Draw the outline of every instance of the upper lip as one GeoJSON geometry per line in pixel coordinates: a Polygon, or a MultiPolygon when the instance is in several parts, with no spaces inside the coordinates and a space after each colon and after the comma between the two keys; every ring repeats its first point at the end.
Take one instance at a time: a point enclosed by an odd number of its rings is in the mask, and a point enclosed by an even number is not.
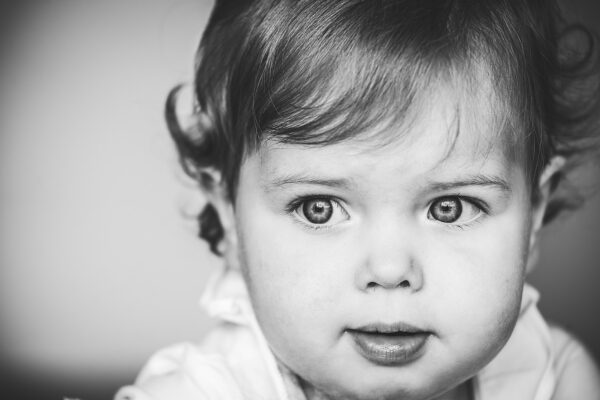
{"type": "Polygon", "coordinates": [[[393,323],[372,323],[349,329],[351,331],[359,331],[367,333],[395,334],[399,334],[403,333],[407,334],[422,333],[428,332],[425,330],[405,322],[395,322],[393,323]]]}

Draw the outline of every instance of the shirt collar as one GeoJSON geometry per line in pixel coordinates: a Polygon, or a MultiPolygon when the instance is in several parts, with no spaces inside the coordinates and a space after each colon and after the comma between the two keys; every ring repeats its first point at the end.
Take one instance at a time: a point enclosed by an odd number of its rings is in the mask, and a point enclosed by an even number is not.
{"type": "Polygon", "coordinates": [[[206,285],[205,290],[200,300],[200,306],[206,311],[209,316],[237,324],[248,325],[254,316],[245,282],[240,272],[229,267],[221,267],[219,271],[210,277],[206,285]]]}

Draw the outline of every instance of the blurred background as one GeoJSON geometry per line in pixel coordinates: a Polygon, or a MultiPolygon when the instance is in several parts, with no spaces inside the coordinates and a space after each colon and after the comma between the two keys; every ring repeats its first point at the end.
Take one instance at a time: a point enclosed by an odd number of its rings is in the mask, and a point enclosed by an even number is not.
{"type": "MultiPolygon", "coordinates": [[[[109,399],[118,387],[130,382],[152,351],[177,341],[199,339],[212,324],[196,305],[206,279],[219,262],[195,236],[197,230],[192,217],[200,208],[203,200],[179,170],[175,153],[163,123],[162,112],[166,94],[176,83],[191,81],[194,52],[213,2],[206,0],[101,1],[69,0],[31,0],[0,5],[0,387],[5,399],[58,399],[77,396],[86,400],[109,399]]],[[[578,335],[600,360],[600,198],[596,195],[580,212],[560,219],[546,229],[540,264],[530,280],[542,293],[541,308],[545,315],[578,335]]],[[[597,30],[600,26],[600,3],[594,0],[571,0],[568,5],[570,19],[579,19],[597,30]]],[[[600,182],[599,174],[587,178],[600,182]]]]}

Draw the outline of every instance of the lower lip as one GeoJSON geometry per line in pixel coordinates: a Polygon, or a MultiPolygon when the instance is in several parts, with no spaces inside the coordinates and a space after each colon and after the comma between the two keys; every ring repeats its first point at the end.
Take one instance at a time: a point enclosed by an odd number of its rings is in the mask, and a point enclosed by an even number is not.
{"type": "Polygon", "coordinates": [[[422,332],[416,333],[404,333],[386,334],[353,330],[346,331],[351,335],[360,354],[369,361],[376,364],[386,366],[394,366],[403,365],[416,360],[423,354],[423,350],[429,337],[429,333],[422,332]]]}

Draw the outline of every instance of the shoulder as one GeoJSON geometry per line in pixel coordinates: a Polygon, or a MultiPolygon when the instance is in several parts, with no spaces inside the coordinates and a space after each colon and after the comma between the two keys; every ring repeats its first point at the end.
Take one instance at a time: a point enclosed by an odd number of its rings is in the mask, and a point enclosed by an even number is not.
{"type": "Polygon", "coordinates": [[[161,350],[152,356],[140,373],[134,385],[124,387],[115,395],[115,400],[161,400],[174,399],[181,400],[230,399],[234,400],[243,398],[242,394],[231,371],[224,358],[217,354],[206,354],[197,346],[191,343],[181,343],[161,350]]]}
{"type": "Polygon", "coordinates": [[[556,377],[556,386],[553,400],[566,400],[570,399],[593,400],[600,400],[600,372],[596,363],[591,355],[581,342],[565,330],[553,324],[550,328],[550,332],[555,360],[554,365],[556,377]]]}
{"type": "Polygon", "coordinates": [[[271,372],[267,365],[269,355],[262,351],[254,333],[247,327],[235,324],[221,323],[214,327],[199,344],[187,342],[170,346],[155,353],[141,370],[134,384],[121,389],[116,395],[115,400],[203,400],[280,399],[277,390],[278,375],[271,372]]]}

